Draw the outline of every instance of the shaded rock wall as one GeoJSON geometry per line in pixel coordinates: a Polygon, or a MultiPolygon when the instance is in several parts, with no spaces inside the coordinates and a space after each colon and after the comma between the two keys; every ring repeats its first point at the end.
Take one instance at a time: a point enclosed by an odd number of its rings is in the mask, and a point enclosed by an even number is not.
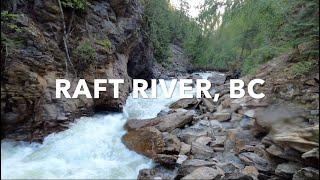
{"type": "Polygon", "coordinates": [[[1,109],[2,137],[18,140],[40,141],[48,134],[66,129],[68,124],[76,118],[83,115],[89,115],[95,111],[121,111],[130,90],[131,80],[136,77],[151,78],[152,74],[150,70],[153,58],[152,49],[150,43],[144,39],[142,32],[142,23],[143,9],[138,0],[118,0],[104,1],[96,0],[88,1],[88,7],[83,11],[74,10],[67,8],[63,9],[66,29],[63,25],[63,20],[57,0],[33,0],[29,1],[1,1],[2,9],[18,15],[17,19],[9,20],[22,30],[16,31],[11,29],[2,23],[2,34],[17,43],[9,49],[1,42],[1,49],[7,48],[5,53],[1,53],[1,62],[2,66],[1,77],[1,109]],[[124,84],[120,86],[120,99],[113,99],[113,85],[107,85],[107,92],[100,95],[100,99],[88,99],[82,96],[77,99],[55,99],[55,80],[62,78],[70,80],[72,90],[76,86],[79,79],[86,79],[89,88],[93,93],[93,79],[107,79],[118,78],[126,80],[124,84]],[[89,62],[85,62],[76,52],[76,48],[87,42],[94,51],[94,56],[89,62]],[[63,38],[65,30],[67,34],[68,50],[71,61],[70,63],[67,59],[63,38]]]}

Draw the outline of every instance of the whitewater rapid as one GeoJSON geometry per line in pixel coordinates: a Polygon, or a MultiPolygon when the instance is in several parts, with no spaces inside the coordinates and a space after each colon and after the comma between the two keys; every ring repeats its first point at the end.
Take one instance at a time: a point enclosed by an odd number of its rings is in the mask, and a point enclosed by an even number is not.
{"type": "MultiPolygon", "coordinates": [[[[160,87],[157,87],[160,98],[154,99],[134,99],[129,95],[123,113],[103,114],[99,114],[92,117],[82,117],[71,124],[68,130],[61,132],[52,134],[45,138],[43,144],[35,143],[30,143],[1,140],[1,179],[99,179],[133,179],[137,178],[139,170],[145,168],[150,168],[153,166],[152,161],[126,148],[121,141],[121,137],[127,132],[122,128],[127,119],[134,118],[144,119],[156,117],[161,110],[166,110],[171,103],[179,99],[179,87],[177,86],[171,99],[166,99],[161,96],[162,94],[160,87]]],[[[202,78],[207,78],[211,73],[201,73],[202,78]]],[[[166,81],[167,85],[169,86],[170,81],[166,81]]],[[[148,94],[152,93],[148,90],[148,94]]]]}

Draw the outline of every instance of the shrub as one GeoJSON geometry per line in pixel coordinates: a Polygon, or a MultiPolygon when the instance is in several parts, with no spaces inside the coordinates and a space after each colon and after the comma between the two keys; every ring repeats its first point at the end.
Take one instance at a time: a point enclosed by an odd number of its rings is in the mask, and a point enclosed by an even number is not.
{"type": "Polygon", "coordinates": [[[314,65],[312,61],[302,61],[300,62],[299,62],[295,64],[291,67],[291,72],[293,76],[298,77],[302,76],[311,71],[311,70],[313,66],[314,65]]]}
{"type": "Polygon", "coordinates": [[[106,49],[110,50],[112,47],[112,43],[109,39],[105,39],[103,40],[99,40],[96,42],[97,44],[102,46],[106,49]]]}
{"type": "Polygon", "coordinates": [[[87,6],[87,1],[85,0],[61,0],[62,6],[78,10],[85,10],[87,6]]]}
{"type": "Polygon", "coordinates": [[[77,69],[81,71],[86,69],[89,65],[94,63],[96,59],[97,54],[95,49],[94,49],[89,41],[85,41],[77,47],[74,53],[75,59],[78,59],[77,63],[76,61],[77,67],[77,69]]]}

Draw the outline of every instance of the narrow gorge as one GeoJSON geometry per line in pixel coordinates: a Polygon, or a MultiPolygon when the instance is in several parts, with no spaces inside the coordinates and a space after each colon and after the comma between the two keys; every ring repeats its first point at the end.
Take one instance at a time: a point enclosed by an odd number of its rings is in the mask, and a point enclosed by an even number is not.
{"type": "MultiPolygon", "coordinates": [[[[313,0],[290,1],[279,0],[248,0],[244,1],[230,0],[214,1],[178,0],[2,0],[1,5],[1,179],[158,179],[275,180],[289,179],[298,180],[319,180],[319,16],[319,3],[313,0]],[[156,86],[157,98],[133,98],[133,79],[143,79],[150,83],[152,79],[164,79],[168,88],[173,79],[209,80],[211,86],[209,92],[212,97],[219,93],[218,102],[209,97],[181,99],[179,82],[174,90],[171,98],[166,98],[161,85],[156,86]],[[106,84],[106,91],[100,94],[100,98],[87,98],[81,95],[77,98],[56,98],[56,79],[67,79],[71,84],[70,93],[74,92],[80,79],[85,79],[91,94],[94,94],[94,79],[124,79],[119,89],[119,98],[114,98],[114,85],[106,84]],[[252,79],[262,79],[266,84],[252,88],[267,95],[261,99],[252,98],[247,92],[244,97],[236,99],[230,97],[230,79],[239,79],[243,81],[246,89],[252,79]]],[[[195,94],[197,85],[193,82],[191,93],[195,94]]],[[[148,89],[146,94],[151,95],[153,89],[148,89]]]]}

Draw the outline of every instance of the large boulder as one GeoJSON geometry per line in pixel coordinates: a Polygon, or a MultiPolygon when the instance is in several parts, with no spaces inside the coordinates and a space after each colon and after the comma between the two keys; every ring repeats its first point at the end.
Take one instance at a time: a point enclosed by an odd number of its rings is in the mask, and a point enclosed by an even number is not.
{"type": "Polygon", "coordinates": [[[217,73],[213,73],[211,77],[208,78],[208,79],[211,83],[212,84],[217,85],[221,85],[225,83],[227,77],[226,74],[217,73]]]}
{"type": "Polygon", "coordinates": [[[165,143],[161,132],[157,129],[153,127],[148,127],[137,130],[131,131],[130,131],[122,137],[122,140],[125,145],[131,150],[133,150],[138,153],[146,156],[150,158],[155,158],[156,154],[160,154],[164,151],[165,143]]]}
{"type": "Polygon", "coordinates": [[[155,127],[162,132],[169,132],[177,128],[183,127],[187,124],[191,122],[193,119],[194,112],[192,111],[183,112],[179,111],[181,112],[177,112],[162,116],[150,119],[141,120],[135,119],[128,120],[126,124],[125,123],[125,127],[128,131],[132,130],[136,130],[141,128],[153,126],[155,127]]]}
{"type": "Polygon", "coordinates": [[[181,99],[177,101],[170,105],[170,108],[173,109],[177,109],[181,108],[186,109],[190,109],[194,107],[195,107],[196,104],[198,104],[198,100],[195,98],[188,98],[184,99],[181,99]]]}

